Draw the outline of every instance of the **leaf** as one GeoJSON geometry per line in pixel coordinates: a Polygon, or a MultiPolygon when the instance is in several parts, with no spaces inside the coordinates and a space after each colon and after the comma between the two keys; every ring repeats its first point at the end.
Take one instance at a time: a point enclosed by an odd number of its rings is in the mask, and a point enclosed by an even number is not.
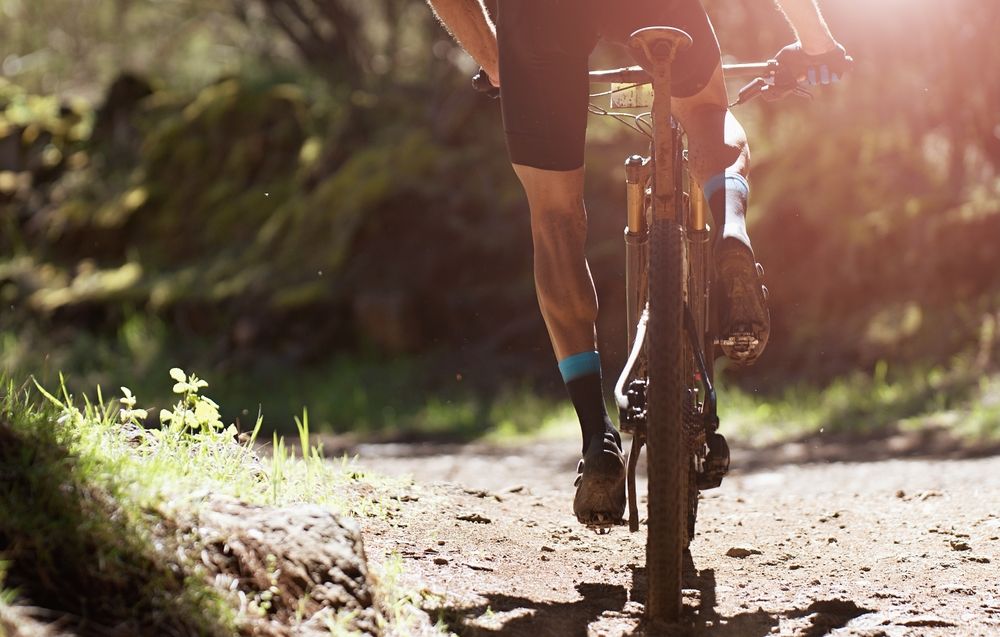
{"type": "Polygon", "coordinates": [[[133,397],[132,393],[130,389],[124,386],[120,387],[120,388],[125,398],[131,398],[133,397]]]}
{"type": "Polygon", "coordinates": [[[179,383],[186,381],[186,376],[184,371],[180,368],[174,367],[169,370],[170,377],[179,383]]]}

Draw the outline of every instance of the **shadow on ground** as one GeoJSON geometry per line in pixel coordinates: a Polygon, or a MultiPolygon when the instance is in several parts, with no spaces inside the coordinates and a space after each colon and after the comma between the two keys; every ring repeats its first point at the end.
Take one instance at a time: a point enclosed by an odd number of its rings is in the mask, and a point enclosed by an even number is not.
{"type": "Polygon", "coordinates": [[[716,577],[713,569],[697,570],[689,554],[685,554],[684,595],[684,618],[676,625],[648,621],[642,616],[647,588],[645,567],[633,567],[631,592],[622,586],[591,582],[576,585],[580,599],[570,602],[542,602],[506,594],[487,594],[484,602],[476,605],[444,608],[443,615],[449,629],[464,637],[491,635],[510,637],[586,636],[590,634],[618,634],[645,637],[673,636],[762,637],[769,635],[782,619],[796,620],[800,637],[819,637],[846,626],[852,620],[873,611],[857,605],[854,601],[841,599],[816,600],[806,607],[770,612],[760,608],[731,616],[720,615],[716,608],[716,577]]]}
{"type": "Polygon", "coordinates": [[[896,427],[869,432],[840,432],[832,434],[814,434],[796,439],[755,448],[735,446],[732,466],[742,472],[750,472],[790,464],[808,464],[838,462],[876,462],[897,459],[929,459],[952,460],[980,458],[1000,455],[1000,441],[990,442],[973,442],[957,437],[945,428],[927,428],[915,431],[903,431],[896,427]]]}

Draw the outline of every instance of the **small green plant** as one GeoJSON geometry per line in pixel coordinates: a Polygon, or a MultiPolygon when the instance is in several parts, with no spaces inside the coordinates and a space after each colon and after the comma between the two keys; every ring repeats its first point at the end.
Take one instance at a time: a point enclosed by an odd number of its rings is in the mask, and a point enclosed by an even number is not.
{"type": "Polygon", "coordinates": [[[147,410],[135,408],[137,400],[133,395],[129,388],[122,386],[121,388],[123,396],[119,401],[123,406],[119,412],[119,416],[122,423],[128,423],[137,424],[141,421],[144,421],[148,416],[147,410]]]}
{"type": "MultiPolygon", "coordinates": [[[[188,431],[207,433],[221,430],[224,426],[220,418],[219,407],[213,400],[199,393],[201,389],[208,387],[208,382],[193,374],[189,375],[177,367],[170,369],[170,376],[175,382],[172,392],[181,396],[172,410],[162,409],[159,415],[161,423],[168,426],[173,433],[181,433],[188,431]]],[[[233,434],[237,433],[235,427],[231,426],[233,434]]]]}

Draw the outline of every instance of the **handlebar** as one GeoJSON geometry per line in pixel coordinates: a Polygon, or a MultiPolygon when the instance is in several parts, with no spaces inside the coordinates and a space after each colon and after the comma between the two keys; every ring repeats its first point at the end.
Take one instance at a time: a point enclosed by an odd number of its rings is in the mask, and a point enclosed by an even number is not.
{"type": "MultiPolygon", "coordinates": [[[[738,99],[732,106],[741,105],[773,89],[774,80],[779,68],[779,63],[774,58],[763,62],[726,64],[722,66],[726,79],[753,78],[753,80],[740,89],[738,99]]],[[[651,83],[652,79],[648,72],[638,65],[615,69],[591,71],[589,77],[591,83],[633,84],[638,85],[651,83]]],[[[493,86],[484,70],[480,69],[472,81],[474,88],[494,99],[500,96],[500,89],[493,86]]],[[[788,87],[783,85],[783,89],[790,93],[805,97],[811,97],[810,93],[800,86],[788,87]]]]}
{"type": "MultiPolygon", "coordinates": [[[[622,68],[593,71],[589,73],[590,83],[623,83],[646,84],[652,81],[651,76],[641,66],[631,66],[622,68]]],[[[743,78],[765,76],[773,76],[779,66],[776,60],[769,60],[765,62],[754,63],[724,64],[723,69],[726,78],[743,78]]]]}
{"type": "MultiPolygon", "coordinates": [[[[777,61],[772,59],[765,62],[751,63],[723,64],[723,70],[727,78],[757,78],[740,91],[739,104],[751,99],[761,92],[762,88],[777,71],[778,65],[777,61]],[[744,97],[744,92],[750,92],[744,97]]],[[[646,84],[651,82],[651,76],[640,65],[621,68],[592,71],[589,73],[590,83],[646,84]]],[[[495,99],[500,96],[500,89],[493,85],[485,71],[481,67],[471,81],[475,90],[495,99]]]]}

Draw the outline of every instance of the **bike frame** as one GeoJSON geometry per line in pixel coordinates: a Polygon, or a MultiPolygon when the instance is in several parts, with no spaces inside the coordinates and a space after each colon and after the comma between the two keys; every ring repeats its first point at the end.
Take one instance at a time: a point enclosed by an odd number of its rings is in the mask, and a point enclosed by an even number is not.
{"type": "MultiPolygon", "coordinates": [[[[623,432],[634,435],[626,466],[630,531],[639,530],[635,475],[639,455],[650,434],[655,434],[655,456],[649,460],[649,524],[647,538],[647,617],[656,620],[677,621],[681,613],[682,555],[693,537],[699,490],[718,487],[729,468],[729,450],[724,438],[719,434],[713,364],[717,345],[711,322],[712,251],[708,207],[698,183],[689,176],[682,128],[672,117],[670,99],[672,61],[680,50],[691,45],[690,35],[670,27],[652,27],[634,32],[628,44],[641,66],[590,72],[591,83],[623,84],[600,96],[653,84],[652,112],[635,117],[636,125],[629,123],[625,113],[612,113],[591,104],[591,112],[612,117],[651,137],[649,156],[631,155],[625,162],[626,190],[626,303],[628,359],[613,389],[623,432]],[[651,115],[651,134],[642,126],[651,115]],[[649,324],[658,326],[649,338],[649,324]]],[[[763,94],[776,75],[777,61],[722,66],[728,77],[755,77],[739,94],[738,105],[763,94]]],[[[622,107],[638,106],[638,99],[622,100],[622,107]]],[[[482,72],[477,87],[484,89],[488,83],[482,72]]]]}
{"type": "MultiPolygon", "coordinates": [[[[634,436],[627,463],[627,481],[630,531],[638,531],[635,468],[650,427],[682,427],[680,435],[662,438],[654,462],[673,466],[675,474],[670,483],[682,485],[674,495],[674,519],[688,519],[685,547],[693,533],[698,489],[718,486],[714,476],[704,481],[706,459],[712,450],[706,441],[717,430],[716,399],[713,383],[714,340],[709,323],[711,278],[711,231],[708,224],[708,207],[699,185],[688,173],[683,130],[672,117],[670,100],[655,97],[671,95],[671,64],[677,53],[691,44],[691,38],[681,30],[657,26],[635,32],[630,41],[635,57],[646,62],[642,67],[590,73],[592,82],[653,83],[652,138],[649,157],[633,155],[626,160],[626,309],[629,356],[614,390],[622,430],[634,436]],[[687,394],[685,408],[676,422],[647,422],[646,405],[648,378],[647,330],[650,320],[650,229],[667,223],[679,227],[683,321],[681,370],[687,394]]],[[[679,581],[672,585],[651,579],[646,609],[650,618],[676,620],[682,608],[679,581]]],[[[756,74],[772,69],[771,63],[732,66],[735,75],[756,74]]],[[[672,572],[680,573],[679,562],[675,562],[672,572]]],[[[723,471],[728,468],[728,448],[723,471]]]]}

